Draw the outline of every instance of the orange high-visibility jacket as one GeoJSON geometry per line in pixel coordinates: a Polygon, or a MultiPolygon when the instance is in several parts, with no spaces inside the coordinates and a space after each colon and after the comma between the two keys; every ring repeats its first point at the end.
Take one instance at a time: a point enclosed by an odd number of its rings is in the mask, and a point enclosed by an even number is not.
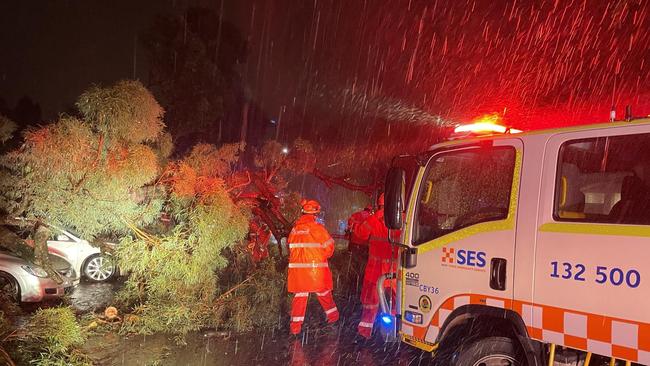
{"type": "Polygon", "coordinates": [[[363,224],[359,225],[353,234],[353,238],[361,242],[367,241],[369,245],[368,259],[365,270],[361,298],[362,304],[376,304],[378,300],[376,290],[376,284],[380,275],[388,273],[396,272],[398,250],[390,245],[388,238],[388,229],[384,223],[384,210],[380,209],[366,220],[363,224]]]}
{"type": "Polygon", "coordinates": [[[288,240],[289,248],[290,252],[288,270],[288,292],[296,293],[301,292],[320,292],[333,289],[332,276],[328,264],[327,259],[331,257],[334,251],[334,241],[328,232],[325,227],[315,221],[315,216],[311,215],[303,215],[296,222],[294,227],[289,235],[288,240]]]}
{"type": "Polygon", "coordinates": [[[369,211],[364,210],[353,213],[348,220],[348,229],[350,233],[350,237],[349,238],[350,242],[355,244],[362,245],[367,244],[364,242],[360,242],[356,240],[353,234],[359,225],[360,225],[371,215],[369,211]]]}

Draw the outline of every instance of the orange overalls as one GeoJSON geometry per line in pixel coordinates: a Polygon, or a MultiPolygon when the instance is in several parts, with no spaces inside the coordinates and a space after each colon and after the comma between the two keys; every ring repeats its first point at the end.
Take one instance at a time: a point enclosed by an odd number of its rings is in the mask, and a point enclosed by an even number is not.
{"type": "Polygon", "coordinates": [[[380,276],[384,274],[396,272],[397,268],[397,260],[398,250],[390,245],[388,238],[388,230],[384,223],[384,213],[383,208],[368,218],[362,225],[361,224],[353,234],[357,241],[369,241],[369,253],[364,275],[362,291],[361,292],[361,301],[363,308],[361,320],[358,326],[358,333],[366,338],[371,336],[373,326],[379,306],[379,300],[377,294],[377,281],[380,276]]]}
{"type": "Polygon", "coordinates": [[[315,292],[320,303],[327,317],[329,323],[336,322],[339,318],[339,313],[332,297],[332,292],[333,287],[332,276],[327,260],[331,257],[334,251],[334,241],[324,227],[315,221],[315,216],[306,214],[300,217],[297,221],[288,238],[288,242],[290,251],[288,269],[288,292],[295,293],[292,303],[290,329],[292,334],[300,333],[305,316],[309,293],[315,292]]]}

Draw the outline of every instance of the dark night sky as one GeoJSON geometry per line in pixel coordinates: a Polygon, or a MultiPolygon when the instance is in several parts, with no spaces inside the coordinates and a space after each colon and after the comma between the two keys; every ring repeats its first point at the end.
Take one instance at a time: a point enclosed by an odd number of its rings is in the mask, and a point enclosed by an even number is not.
{"type": "MultiPolygon", "coordinates": [[[[157,13],[182,12],[189,4],[217,8],[224,3],[224,20],[236,26],[248,43],[248,58],[242,70],[253,99],[269,117],[277,116],[281,106],[286,106],[285,123],[296,123],[298,135],[310,129],[358,122],[363,116],[393,122],[430,120],[433,115],[456,121],[487,112],[508,111],[508,116],[526,129],[606,120],[611,105],[633,104],[638,114],[650,114],[650,3],[646,0],[560,1],[526,0],[460,0],[456,1],[414,0],[195,0],[20,0],[0,2],[0,95],[11,106],[24,94],[41,104],[47,120],[66,110],[83,90],[93,83],[107,84],[119,79],[132,77],[134,36],[149,27],[157,13]]],[[[141,45],[138,49],[137,77],[147,83],[146,57],[141,45]]],[[[343,129],[340,138],[351,135],[343,129]]]]}
{"type": "MultiPolygon", "coordinates": [[[[133,72],[134,37],[150,25],[156,14],[181,10],[180,1],[164,0],[113,0],[109,1],[91,0],[55,0],[49,1],[15,0],[0,2],[0,98],[4,98],[11,107],[19,98],[26,95],[42,105],[44,119],[50,119],[68,108],[82,91],[93,83],[106,84],[122,78],[132,78],[133,72]]],[[[138,49],[136,77],[146,80],[146,58],[140,45],[138,49]]]]}

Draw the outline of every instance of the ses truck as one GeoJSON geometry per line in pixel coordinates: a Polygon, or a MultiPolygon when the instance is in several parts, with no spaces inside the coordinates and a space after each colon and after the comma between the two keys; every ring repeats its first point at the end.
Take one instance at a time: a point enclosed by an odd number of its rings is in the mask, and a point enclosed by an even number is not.
{"type": "Polygon", "coordinates": [[[386,179],[385,220],[402,254],[399,259],[396,308],[388,309],[386,301],[382,301],[383,319],[388,324],[392,313],[397,335],[403,342],[447,358],[447,365],[587,365],[605,357],[613,365],[650,364],[650,119],[637,120],[516,134],[499,125],[502,133],[477,136],[471,132],[494,130],[483,125],[468,128],[466,137],[440,143],[421,156],[396,159],[386,179]]]}

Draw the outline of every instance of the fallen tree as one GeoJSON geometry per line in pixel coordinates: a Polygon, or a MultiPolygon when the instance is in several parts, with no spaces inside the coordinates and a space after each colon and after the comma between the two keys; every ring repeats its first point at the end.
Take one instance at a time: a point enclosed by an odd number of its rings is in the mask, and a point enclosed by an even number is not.
{"type": "MultiPolygon", "coordinates": [[[[91,242],[103,235],[129,232],[125,222],[134,222],[142,225],[150,223],[157,218],[163,202],[160,198],[139,203],[131,194],[151,183],[159,174],[161,164],[172,150],[164,144],[170,140],[163,134],[162,109],[151,95],[139,82],[123,81],[109,87],[93,87],[80,96],[77,102],[81,117],[62,116],[55,122],[25,131],[23,146],[0,156],[0,224],[5,224],[2,237],[12,237],[6,224],[19,225],[34,241],[34,262],[45,269],[52,278],[58,277],[49,264],[47,244],[51,225],[74,229],[91,242]]],[[[15,246],[17,239],[13,237],[9,244],[15,246]]]]}

